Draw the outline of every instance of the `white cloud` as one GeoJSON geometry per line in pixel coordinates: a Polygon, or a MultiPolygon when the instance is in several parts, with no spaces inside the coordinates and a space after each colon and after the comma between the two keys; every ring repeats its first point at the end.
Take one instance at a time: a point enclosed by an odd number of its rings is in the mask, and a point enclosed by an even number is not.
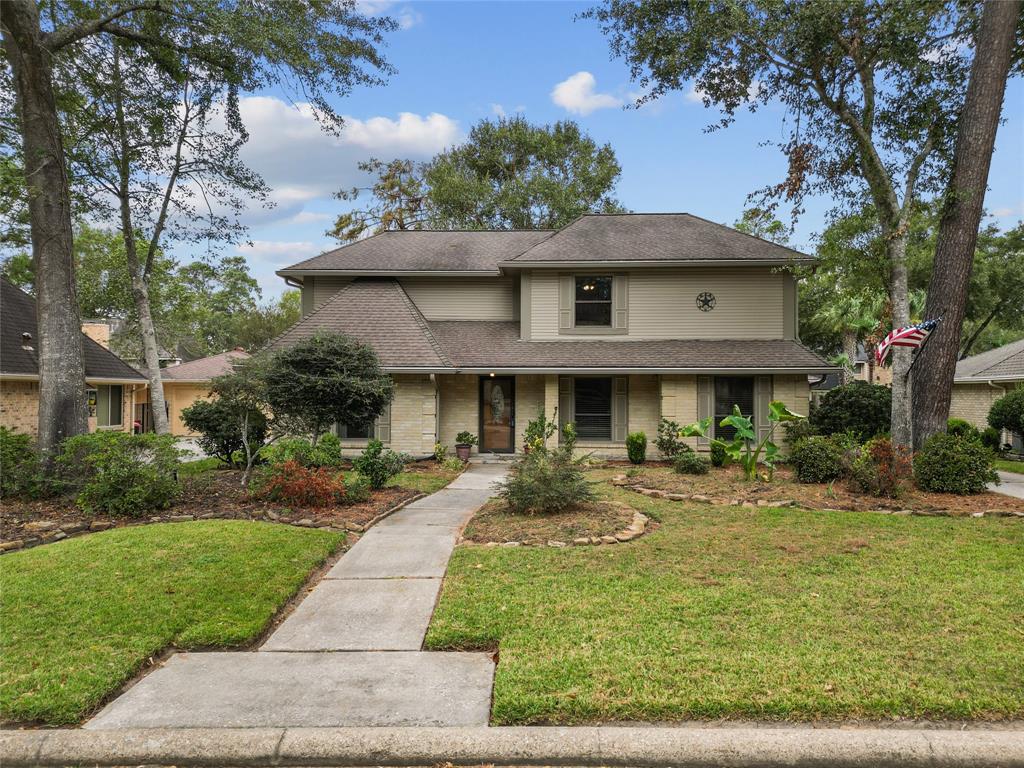
{"type": "Polygon", "coordinates": [[[320,253],[325,249],[325,244],[308,241],[283,241],[256,240],[236,246],[237,252],[247,257],[250,262],[260,262],[269,264],[276,267],[295,263],[304,259],[320,253]]]}
{"type": "MultiPolygon", "coordinates": [[[[687,102],[703,104],[707,94],[705,90],[699,88],[695,85],[691,85],[690,90],[683,96],[687,102]]],[[[753,80],[747,89],[747,102],[755,101],[761,93],[763,85],[759,80],[753,80]]]]}
{"type": "Polygon", "coordinates": [[[1018,217],[1024,215],[1024,200],[1022,202],[1016,205],[998,207],[990,211],[989,214],[992,217],[999,218],[1018,217]]]}
{"type": "Polygon", "coordinates": [[[525,105],[517,105],[510,109],[506,109],[501,103],[492,103],[490,106],[490,110],[492,114],[500,118],[504,118],[511,114],[525,112],[526,108],[525,105]]]}
{"type": "Polygon", "coordinates": [[[504,118],[506,115],[506,111],[502,105],[498,103],[492,103],[490,106],[492,114],[500,118],[504,118]]]}
{"type": "Polygon", "coordinates": [[[706,92],[693,86],[690,89],[685,95],[686,100],[693,103],[703,103],[705,98],[706,92]]]}
{"type": "Polygon", "coordinates": [[[320,212],[311,212],[302,210],[290,219],[288,223],[297,224],[304,224],[328,221],[334,218],[331,214],[320,212]]]}
{"type": "Polygon", "coordinates": [[[401,30],[406,30],[422,22],[423,15],[408,4],[396,9],[394,0],[358,0],[356,7],[358,11],[368,16],[390,15],[398,24],[401,30]]]}
{"type": "Polygon", "coordinates": [[[570,112],[582,115],[587,115],[598,109],[618,107],[623,104],[622,99],[610,94],[595,92],[596,80],[590,72],[580,71],[555,86],[551,93],[551,98],[554,103],[570,112]]]}
{"type": "Polygon", "coordinates": [[[406,30],[411,28],[417,25],[423,21],[423,17],[421,13],[410,7],[406,6],[398,11],[395,17],[401,29],[406,30]]]}

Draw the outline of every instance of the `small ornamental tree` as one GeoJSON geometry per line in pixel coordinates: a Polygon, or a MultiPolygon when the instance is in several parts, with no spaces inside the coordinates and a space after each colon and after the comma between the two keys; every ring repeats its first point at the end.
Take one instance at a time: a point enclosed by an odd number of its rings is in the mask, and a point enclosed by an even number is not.
{"type": "Polygon", "coordinates": [[[309,435],[314,442],[334,424],[363,424],[372,422],[382,413],[393,397],[393,382],[381,369],[376,355],[371,347],[342,334],[317,334],[273,355],[267,363],[264,374],[266,402],[276,418],[287,419],[295,432],[309,435]]]}
{"type": "Polygon", "coordinates": [[[1006,430],[1020,434],[1024,434],[1024,388],[1018,388],[995,401],[992,406],[988,415],[988,421],[991,427],[997,430],[1006,430]]]}
{"type": "MultiPolygon", "coordinates": [[[[235,404],[215,398],[210,400],[199,400],[189,407],[182,410],[181,417],[184,425],[194,432],[199,433],[198,444],[207,454],[215,457],[230,466],[234,466],[234,453],[243,451],[244,445],[238,422],[235,404]]],[[[253,447],[262,445],[266,438],[267,426],[267,419],[260,410],[251,411],[248,421],[248,440],[253,447]]]]}

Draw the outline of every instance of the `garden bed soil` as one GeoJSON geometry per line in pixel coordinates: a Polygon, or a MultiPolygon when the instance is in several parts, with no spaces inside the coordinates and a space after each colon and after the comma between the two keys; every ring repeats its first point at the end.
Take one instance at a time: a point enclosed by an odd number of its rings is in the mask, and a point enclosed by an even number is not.
{"type": "MultiPolygon", "coordinates": [[[[360,532],[390,510],[421,495],[418,490],[396,486],[373,491],[367,501],[355,504],[311,508],[291,508],[279,503],[253,497],[241,487],[241,470],[223,468],[211,470],[182,478],[183,492],[170,508],[148,512],[137,518],[87,514],[76,507],[72,498],[58,497],[36,500],[4,500],[0,506],[0,552],[56,541],[72,535],[122,526],[193,519],[238,519],[269,520],[308,527],[327,528],[360,532]]],[[[410,464],[405,471],[426,473],[437,472],[433,461],[410,464]]]]}
{"type": "Polygon", "coordinates": [[[525,545],[544,545],[551,541],[571,543],[578,539],[588,539],[612,536],[631,525],[634,519],[634,510],[628,506],[606,502],[587,502],[561,512],[546,514],[517,514],[509,511],[504,502],[495,499],[490,501],[476,513],[463,533],[463,540],[474,543],[507,542],[518,542],[525,545]]]}
{"type": "Polygon", "coordinates": [[[792,467],[778,467],[771,482],[745,480],[738,464],[722,468],[712,467],[708,475],[686,475],[660,468],[646,468],[639,474],[626,480],[627,484],[682,494],[698,494],[706,497],[714,503],[725,504],[747,502],[767,506],[773,503],[794,502],[800,506],[812,509],[829,509],[850,511],[888,510],[897,511],[908,510],[920,513],[947,513],[953,515],[969,515],[981,512],[1024,512],[1024,501],[1000,494],[989,492],[967,496],[928,492],[913,488],[897,499],[880,498],[857,491],[844,479],[830,484],[806,484],[796,481],[792,467]]]}

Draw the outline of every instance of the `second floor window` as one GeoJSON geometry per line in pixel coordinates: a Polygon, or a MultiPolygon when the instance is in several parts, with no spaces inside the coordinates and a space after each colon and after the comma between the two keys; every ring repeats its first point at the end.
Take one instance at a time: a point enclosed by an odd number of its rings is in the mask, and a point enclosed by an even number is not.
{"type": "Polygon", "coordinates": [[[611,327],[612,323],[612,292],[613,278],[609,276],[576,276],[575,281],[575,327],[595,326],[611,327]]]}

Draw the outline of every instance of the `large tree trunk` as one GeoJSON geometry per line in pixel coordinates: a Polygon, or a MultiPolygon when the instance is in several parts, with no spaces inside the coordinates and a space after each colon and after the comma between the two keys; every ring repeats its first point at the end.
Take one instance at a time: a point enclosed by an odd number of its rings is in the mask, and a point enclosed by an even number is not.
{"type": "Polygon", "coordinates": [[[88,432],[82,335],[75,284],[71,204],[59,122],[54,96],[49,52],[42,45],[37,7],[34,0],[4,0],[0,5],[4,47],[13,72],[21,127],[30,218],[37,303],[39,388],[38,438],[40,451],[49,456],[63,438],[88,432]]]}
{"type": "Polygon", "coordinates": [[[935,259],[926,303],[926,318],[944,318],[930,340],[915,371],[917,381],[914,405],[915,447],[919,448],[928,437],[945,429],[948,418],[954,372],[956,364],[974,255],[991,161],[1015,39],[1015,32],[1021,8],[1021,0],[989,0],[985,4],[975,46],[975,56],[960,121],[947,200],[940,225],[935,259]]]}
{"type": "Polygon", "coordinates": [[[841,384],[845,385],[851,383],[854,379],[854,373],[856,360],[857,346],[857,335],[855,331],[848,330],[844,330],[841,334],[843,354],[847,357],[847,364],[841,374],[841,384]]]}
{"type": "MultiPolygon", "coordinates": [[[[911,365],[912,355],[909,347],[892,347],[890,354],[892,359],[892,405],[890,431],[893,444],[908,446],[912,444],[911,396],[912,392],[912,383],[907,374],[911,365]]],[[[908,280],[906,261],[906,233],[901,229],[888,232],[887,248],[891,265],[890,298],[893,329],[910,324],[908,280]]]]}

